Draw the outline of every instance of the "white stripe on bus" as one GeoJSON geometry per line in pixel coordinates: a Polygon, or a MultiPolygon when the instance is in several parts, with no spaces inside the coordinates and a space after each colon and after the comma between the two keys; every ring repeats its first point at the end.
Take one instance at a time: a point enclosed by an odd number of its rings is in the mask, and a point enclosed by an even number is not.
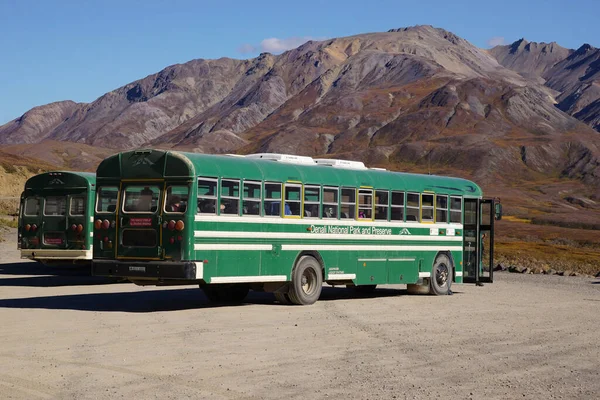
{"type": "Polygon", "coordinates": [[[196,270],[196,279],[203,279],[203,262],[195,262],[196,270]]]}
{"type": "Polygon", "coordinates": [[[328,274],[328,278],[325,280],[352,280],[356,279],[356,274],[328,274]]]}
{"type": "Polygon", "coordinates": [[[270,217],[243,216],[233,216],[201,215],[195,214],[195,222],[242,223],[279,224],[302,225],[331,225],[348,226],[352,225],[363,226],[368,226],[368,224],[385,227],[416,228],[426,228],[455,229],[463,229],[463,224],[436,223],[401,222],[374,220],[360,221],[352,219],[326,219],[292,218],[270,217]]]}
{"type": "Polygon", "coordinates": [[[269,276],[241,276],[219,277],[212,277],[210,280],[211,283],[242,283],[265,282],[283,282],[287,281],[287,276],[283,275],[273,275],[269,276]]]}
{"type": "Polygon", "coordinates": [[[388,261],[399,262],[406,262],[415,261],[415,258],[396,258],[394,259],[388,259],[388,261]]]}
{"type": "Polygon", "coordinates": [[[456,277],[461,277],[463,276],[463,272],[461,271],[456,271],[455,274],[456,277]]]}
{"type": "Polygon", "coordinates": [[[336,251],[343,250],[382,251],[461,251],[463,247],[459,246],[404,246],[382,245],[318,245],[310,244],[292,245],[282,244],[282,250],[332,250],[336,251]]]}
{"type": "Polygon", "coordinates": [[[383,262],[388,261],[385,258],[383,259],[358,259],[359,262],[368,262],[366,261],[373,262],[383,262]]]}
{"type": "Polygon", "coordinates": [[[274,248],[272,245],[250,244],[220,244],[204,243],[199,244],[194,244],[194,250],[263,250],[270,251],[274,248]]]}
{"type": "Polygon", "coordinates": [[[428,278],[432,275],[431,274],[430,272],[419,272],[419,278],[428,278]]]}
{"type": "Polygon", "coordinates": [[[306,233],[284,232],[258,232],[236,231],[200,231],[196,230],[193,237],[202,238],[245,238],[268,239],[334,239],[357,240],[381,240],[404,241],[462,241],[462,237],[458,236],[439,236],[417,235],[369,235],[347,234],[322,234],[306,233]]]}

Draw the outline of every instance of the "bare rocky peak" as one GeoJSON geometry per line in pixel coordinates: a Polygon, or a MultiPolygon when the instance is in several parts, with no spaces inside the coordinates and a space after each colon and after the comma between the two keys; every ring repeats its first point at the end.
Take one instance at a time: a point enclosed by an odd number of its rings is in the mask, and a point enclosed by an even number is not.
{"type": "Polygon", "coordinates": [[[555,42],[547,43],[543,43],[529,42],[523,38],[509,45],[497,46],[489,50],[490,54],[496,58],[501,65],[516,71],[527,77],[542,76],[544,72],[550,69],[557,63],[568,57],[573,51],[573,50],[562,47],[555,42]]]}

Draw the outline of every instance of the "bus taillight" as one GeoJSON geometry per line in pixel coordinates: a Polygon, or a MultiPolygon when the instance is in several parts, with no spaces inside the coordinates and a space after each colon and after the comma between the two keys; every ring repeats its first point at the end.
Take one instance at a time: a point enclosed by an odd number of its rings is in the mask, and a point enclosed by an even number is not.
{"type": "Polygon", "coordinates": [[[74,231],[78,230],[77,229],[77,225],[76,224],[72,224],[71,226],[71,230],[74,231]]]}
{"type": "Polygon", "coordinates": [[[181,231],[183,230],[185,226],[183,221],[182,220],[178,220],[176,224],[175,223],[175,228],[177,231],[181,231]]]}
{"type": "Polygon", "coordinates": [[[30,231],[31,227],[31,226],[30,224],[26,224],[25,226],[25,230],[28,231],[30,231]]]}
{"type": "Polygon", "coordinates": [[[94,224],[95,229],[101,229],[102,225],[102,221],[99,219],[97,219],[94,224]]]}
{"type": "Polygon", "coordinates": [[[106,219],[103,221],[102,222],[102,228],[108,230],[110,226],[110,222],[106,219]]]}

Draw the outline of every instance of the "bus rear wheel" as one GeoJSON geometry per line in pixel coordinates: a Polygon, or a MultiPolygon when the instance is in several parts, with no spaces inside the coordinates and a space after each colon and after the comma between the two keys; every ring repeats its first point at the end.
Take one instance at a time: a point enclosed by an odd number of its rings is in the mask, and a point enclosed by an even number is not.
{"type": "Polygon", "coordinates": [[[313,256],[302,256],[297,263],[292,273],[292,280],[288,294],[290,300],[293,304],[302,305],[310,305],[316,302],[320,296],[322,288],[322,269],[320,264],[313,256]]]}
{"type": "Polygon", "coordinates": [[[232,284],[216,285],[206,285],[201,287],[208,300],[212,303],[227,303],[231,304],[240,303],[245,299],[249,291],[249,286],[244,284],[232,284]]]}
{"type": "Polygon", "coordinates": [[[452,265],[448,256],[444,254],[441,254],[437,256],[432,268],[430,280],[430,293],[437,295],[445,295],[449,294],[452,282],[452,265]]]}

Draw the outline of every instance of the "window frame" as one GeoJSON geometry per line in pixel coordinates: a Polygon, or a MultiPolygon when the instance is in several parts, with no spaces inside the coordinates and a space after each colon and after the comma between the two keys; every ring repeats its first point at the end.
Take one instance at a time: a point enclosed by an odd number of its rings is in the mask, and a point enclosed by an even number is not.
{"type": "Polygon", "coordinates": [[[67,210],[67,203],[68,203],[66,195],[54,195],[52,196],[45,196],[44,199],[44,205],[42,211],[42,215],[45,217],[65,217],[68,215],[67,210]],[[62,198],[64,201],[64,214],[46,214],[46,209],[48,201],[47,202],[48,198],[62,198]]]}
{"type": "Polygon", "coordinates": [[[435,199],[435,223],[448,223],[449,217],[449,196],[445,194],[436,194],[435,199]],[[446,212],[446,216],[445,221],[438,221],[438,212],[440,211],[444,211],[446,212]],[[446,207],[440,207],[438,204],[438,198],[445,198],[446,200],[446,207]]]}
{"type": "Polygon", "coordinates": [[[340,220],[340,188],[335,186],[323,186],[322,189],[321,203],[322,213],[322,219],[333,220],[340,220]],[[335,194],[335,202],[325,202],[325,191],[333,191],[335,194]],[[336,211],[334,217],[327,217],[325,211],[326,206],[330,207],[334,206],[336,211]]]}
{"type": "Polygon", "coordinates": [[[196,182],[196,189],[201,181],[214,182],[215,184],[215,191],[214,195],[201,195],[197,192],[196,201],[196,214],[209,215],[217,215],[217,210],[218,198],[217,193],[220,193],[220,187],[218,178],[211,177],[207,177],[199,176],[196,182]],[[199,209],[198,204],[200,199],[214,200],[214,212],[203,212],[199,209]]]}
{"type": "Polygon", "coordinates": [[[417,192],[406,192],[405,203],[405,218],[407,222],[420,222],[421,206],[421,193],[417,192]],[[409,206],[408,203],[409,195],[414,195],[416,196],[418,200],[418,204],[415,208],[415,206],[409,206]],[[417,210],[417,220],[415,221],[409,221],[408,219],[409,213],[409,209],[412,210],[417,210]]]}
{"type": "Polygon", "coordinates": [[[357,200],[357,204],[356,219],[359,221],[374,221],[374,192],[373,188],[369,187],[362,187],[357,189],[357,194],[356,198],[357,200]],[[371,201],[368,207],[361,204],[361,194],[365,195],[370,196],[371,201]],[[360,214],[361,210],[369,210],[371,216],[369,217],[360,218],[360,214]],[[365,192],[369,192],[368,194],[365,192]]]}
{"type": "Polygon", "coordinates": [[[86,195],[71,195],[73,196],[69,196],[69,205],[68,209],[69,209],[68,215],[71,217],[78,217],[85,216],[86,214],[87,202],[86,195]],[[83,212],[80,214],[74,214],[72,213],[73,201],[75,199],[82,199],[83,207],[83,212]]]}
{"type": "Polygon", "coordinates": [[[303,212],[302,218],[312,219],[316,219],[321,218],[322,212],[321,202],[322,198],[322,190],[321,186],[308,184],[309,185],[304,185],[303,190],[302,199],[303,197],[303,207],[302,214],[303,212]],[[318,194],[318,201],[308,200],[307,202],[306,195],[306,189],[316,189],[318,194]],[[305,216],[306,208],[306,204],[313,205],[317,204],[317,216],[310,215],[312,216],[305,216]]]}
{"type": "Polygon", "coordinates": [[[449,211],[449,216],[448,220],[450,224],[462,224],[463,220],[463,206],[464,202],[462,196],[450,196],[449,211]],[[452,206],[452,199],[459,199],[460,203],[460,208],[458,209],[453,209],[452,206]],[[458,212],[460,217],[458,222],[452,222],[452,212],[458,212]]]}
{"type": "Polygon", "coordinates": [[[391,196],[389,190],[381,189],[375,189],[374,206],[373,221],[390,221],[390,206],[391,196]],[[380,207],[384,207],[385,211],[386,219],[377,218],[377,212],[376,210],[380,207]],[[386,204],[378,203],[377,200],[379,198],[378,193],[385,193],[387,197],[387,201],[386,204]]]}
{"type": "Polygon", "coordinates": [[[290,218],[297,219],[302,218],[303,212],[303,198],[304,192],[302,183],[297,182],[286,182],[283,187],[282,200],[282,218],[290,218]],[[287,202],[295,203],[299,203],[299,214],[297,215],[292,214],[287,216],[285,213],[285,206],[287,202]],[[290,200],[286,199],[287,189],[290,188],[299,188],[300,190],[299,200],[290,200]]]}
{"type": "Polygon", "coordinates": [[[403,191],[397,190],[390,190],[390,197],[389,201],[390,205],[389,217],[389,221],[398,221],[402,222],[406,221],[406,202],[407,200],[406,195],[406,191],[402,190],[403,191]],[[393,209],[400,209],[402,214],[402,219],[393,219],[393,209]],[[402,204],[396,204],[393,202],[394,194],[401,194],[402,204]]]}
{"type": "Polygon", "coordinates": [[[39,217],[41,214],[40,200],[41,198],[37,196],[33,196],[31,197],[26,197],[24,202],[23,209],[23,215],[29,217],[39,217]],[[37,202],[37,213],[35,214],[28,214],[26,213],[27,207],[27,201],[31,199],[32,200],[36,200],[37,202]]]}
{"type": "Polygon", "coordinates": [[[243,180],[241,194],[241,202],[242,206],[241,211],[241,215],[247,217],[259,217],[263,215],[263,209],[262,205],[263,195],[263,182],[259,180],[258,181],[254,180],[243,180]],[[258,185],[259,194],[259,198],[251,197],[245,198],[245,190],[246,184],[258,185]],[[245,201],[253,202],[258,204],[258,214],[252,214],[244,213],[245,201]]]}
{"type": "Polygon", "coordinates": [[[353,220],[357,220],[357,189],[353,187],[340,187],[340,195],[339,199],[340,205],[340,211],[339,215],[340,219],[348,220],[347,219],[353,220]],[[342,218],[342,208],[345,206],[349,206],[353,208],[353,213],[347,218],[342,218]],[[342,199],[344,195],[344,191],[352,191],[353,195],[353,202],[344,202],[342,199]]]}
{"type": "Polygon", "coordinates": [[[164,213],[175,214],[185,214],[189,209],[190,188],[189,184],[170,184],[167,186],[165,186],[165,192],[163,204],[163,211],[164,213]],[[169,196],[173,196],[173,195],[169,193],[169,189],[175,186],[183,187],[187,187],[187,197],[185,200],[185,211],[181,212],[182,211],[171,211],[166,209],[168,201],[169,196]]]}
{"type": "Polygon", "coordinates": [[[241,211],[240,206],[240,201],[243,189],[241,185],[241,179],[229,178],[221,178],[219,184],[219,192],[218,190],[219,195],[218,204],[219,204],[218,211],[218,215],[228,217],[236,216],[240,216],[241,211]],[[222,194],[223,190],[223,182],[236,182],[238,185],[238,196],[228,196],[230,195],[225,196],[222,194]],[[221,204],[222,206],[223,199],[230,200],[237,200],[237,213],[223,213],[221,209],[221,204]]]}
{"type": "Polygon", "coordinates": [[[284,192],[283,191],[283,185],[281,182],[269,181],[264,181],[263,184],[262,198],[263,210],[264,217],[275,218],[281,218],[283,210],[282,206],[284,192]],[[265,208],[265,204],[269,202],[273,203],[278,200],[279,202],[279,213],[275,215],[267,214],[265,208]],[[267,185],[279,185],[279,191],[280,197],[278,198],[266,197],[267,193],[266,189],[267,185]]]}
{"type": "Polygon", "coordinates": [[[108,185],[104,186],[99,186],[96,190],[96,203],[94,209],[95,213],[102,214],[115,214],[118,208],[120,200],[121,194],[121,192],[119,186],[113,185],[108,185]],[[115,210],[113,211],[104,211],[98,210],[98,206],[100,203],[100,198],[102,191],[105,188],[114,188],[117,195],[116,197],[115,210]]]}
{"type": "Polygon", "coordinates": [[[425,193],[421,193],[420,206],[420,222],[425,223],[435,223],[435,194],[432,192],[423,192],[425,193]],[[425,210],[431,210],[431,218],[429,219],[424,219],[423,212],[425,210]],[[427,205],[426,207],[424,204],[424,197],[426,196],[430,196],[431,198],[431,206],[427,205]]]}
{"type": "MultiPolygon", "coordinates": [[[[127,200],[126,192],[128,188],[135,187],[141,187],[145,186],[137,183],[133,183],[126,186],[120,191],[120,195],[122,195],[123,200],[121,206],[121,212],[131,214],[141,214],[154,215],[159,213],[162,193],[161,187],[157,184],[152,184],[146,186],[150,187],[158,188],[158,194],[156,210],[154,211],[126,211],[125,208],[127,200]]],[[[117,199],[117,205],[119,202],[119,196],[117,199]]]]}

